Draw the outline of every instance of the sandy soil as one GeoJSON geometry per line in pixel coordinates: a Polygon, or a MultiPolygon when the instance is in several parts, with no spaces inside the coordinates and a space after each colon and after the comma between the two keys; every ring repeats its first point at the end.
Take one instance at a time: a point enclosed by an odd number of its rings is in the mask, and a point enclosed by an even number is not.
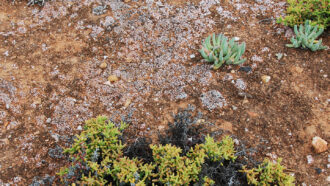
{"type": "MultiPolygon", "coordinates": [[[[330,143],[329,110],[329,50],[314,52],[284,47],[293,33],[291,29],[275,23],[275,19],[285,11],[285,1],[275,0],[239,0],[231,1],[209,0],[172,0],[164,1],[148,0],[144,1],[128,0],[70,0],[47,2],[44,7],[34,6],[27,7],[25,2],[0,1],[0,14],[0,185],[12,184],[22,185],[31,184],[33,179],[47,175],[54,176],[56,171],[66,163],[66,158],[52,154],[58,146],[69,147],[71,137],[78,132],[86,119],[100,115],[105,115],[117,121],[124,120],[130,122],[134,137],[143,136],[155,136],[158,130],[162,131],[173,118],[178,109],[193,106],[197,112],[202,113],[203,119],[226,131],[243,143],[256,149],[256,153],[250,155],[261,161],[264,157],[283,157],[283,162],[295,176],[298,184],[327,185],[329,153],[316,154],[311,147],[311,139],[318,135],[330,143]],[[223,33],[229,37],[239,37],[240,42],[246,42],[247,50],[244,55],[248,60],[242,65],[252,67],[252,72],[241,71],[237,66],[225,66],[217,71],[211,70],[211,65],[203,61],[198,51],[203,39],[211,33],[223,33]],[[272,77],[268,83],[262,83],[261,78],[264,74],[272,77]],[[108,81],[109,75],[115,75],[120,79],[113,83],[108,81]],[[311,155],[315,161],[310,164],[307,163],[307,155],[311,155]],[[276,53],[283,53],[284,57],[278,61],[276,53]],[[101,63],[107,63],[106,69],[100,68],[101,63]],[[317,168],[322,169],[321,174],[317,173],[317,168]]],[[[325,44],[330,46],[329,31],[321,36],[325,44]]]]}

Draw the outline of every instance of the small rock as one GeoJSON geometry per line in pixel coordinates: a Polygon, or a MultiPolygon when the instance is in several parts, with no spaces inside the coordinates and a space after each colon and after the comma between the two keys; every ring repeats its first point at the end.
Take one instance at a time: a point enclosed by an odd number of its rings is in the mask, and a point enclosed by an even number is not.
{"type": "Polygon", "coordinates": [[[197,126],[198,125],[205,123],[205,120],[203,119],[198,119],[196,122],[197,126]]]}
{"type": "Polygon", "coordinates": [[[131,104],[131,100],[129,99],[127,99],[124,105],[125,109],[126,108],[131,104]]]}
{"type": "Polygon", "coordinates": [[[313,157],[311,155],[307,155],[307,163],[310,164],[314,161],[313,157]]]}
{"type": "Polygon", "coordinates": [[[246,104],[249,103],[248,99],[245,97],[242,102],[242,104],[246,104]]]}
{"type": "Polygon", "coordinates": [[[237,110],[237,107],[233,105],[232,108],[234,111],[237,110]]]}
{"type": "Polygon", "coordinates": [[[252,71],[252,68],[248,66],[242,66],[244,67],[240,67],[238,71],[242,71],[247,72],[247,73],[252,71]]]}
{"type": "Polygon", "coordinates": [[[77,128],[77,130],[81,131],[82,130],[82,126],[79,125],[77,128]]]}
{"type": "Polygon", "coordinates": [[[313,147],[317,154],[318,153],[319,153],[327,151],[327,142],[321,138],[317,136],[316,136],[314,137],[313,138],[312,143],[313,147]]]}
{"type": "Polygon", "coordinates": [[[241,39],[238,37],[234,37],[235,42],[236,41],[239,41],[241,39]]]}
{"type": "Polygon", "coordinates": [[[274,160],[277,159],[277,155],[272,153],[267,153],[266,156],[267,156],[274,160]]]}
{"type": "Polygon", "coordinates": [[[195,58],[195,54],[191,54],[190,57],[191,59],[195,58]]]}
{"type": "Polygon", "coordinates": [[[281,53],[276,53],[275,55],[279,61],[283,56],[283,54],[281,53]]]}
{"type": "Polygon", "coordinates": [[[322,173],[322,169],[320,168],[315,168],[315,172],[316,170],[317,174],[321,174],[322,173]]]}
{"type": "Polygon", "coordinates": [[[113,83],[114,82],[118,81],[120,79],[115,75],[110,75],[108,78],[109,81],[113,83]]]}
{"type": "Polygon", "coordinates": [[[51,118],[47,118],[46,123],[50,123],[51,122],[51,118]]]}
{"type": "Polygon", "coordinates": [[[103,62],[100,66],[101,69],[105,69],[107,67],[107,63],[103,62]]]}
{"type": "Polygon", "coordinates": [[[263,83],[268,83],[270,81],[271,77],[267,75],[263,75],[261,78],[263,83]]]}
{"type": "Polygon", "coordinates": [[[237,145],[238,147],[239,143],[239,140],[237,139],[232,140],[234,141],[235,145],[237,145]]]}
{"type": "Polygon", "coordinates": [[[57,143],[59,140],[59,135],[57,134],[51,134],[51,137],[53,137],[57,143]]]}

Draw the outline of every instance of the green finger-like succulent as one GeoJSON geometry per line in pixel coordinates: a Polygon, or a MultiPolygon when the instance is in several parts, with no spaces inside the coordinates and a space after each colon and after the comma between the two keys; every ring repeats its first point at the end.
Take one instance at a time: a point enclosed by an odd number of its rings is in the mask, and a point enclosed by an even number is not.
{"type": "Polygon", "coordinates": [[[315,39],[320,36],[323,33],[324,29],[317,26],[314,26],[310,25],[310,21],[308,19],[305,23],[305,25],[300,25],[298,30],[298,26],[296,24],[294,27],[294,32],[296,36],[291,38],[291,44],[287,44],[286,46],[288,47],[299,48],[308,48],[313,51],[322,50],[327,48],[327,47],[322,45],[322,39],[318,40],[315,39]]]}
{"type": "Polygon", "coordinates": [[[217,35],[213,34],[211,35],[207,37],[202,45],[202,47],[199,51],[204,59],[208,62],[213,63],[213,68],[216,69],[220,68],[224,63],[228,65],[232,64],[237,65],[244,63],[247,59],[242,59],[242,55],[244,54],[246,48],[246,44],[245,43],[239,44],[235,41],[235,37],[228,41],[228,38],[222,34],[217,35]]]}

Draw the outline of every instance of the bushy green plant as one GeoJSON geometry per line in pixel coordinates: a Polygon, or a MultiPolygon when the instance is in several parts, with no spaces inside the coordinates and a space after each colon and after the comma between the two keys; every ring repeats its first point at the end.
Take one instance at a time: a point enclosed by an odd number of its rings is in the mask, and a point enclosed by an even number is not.
{"type": "Polygon", "coordinates": [[[224,63],[229,64],[227,65],[233,64],[238,65],[243,63],[247,59],[242,59],[242,55],[243,55],[245,51],[246,45],[244,42],[239,45],[236,41],[235,43],[235,38],[232,38],[229,42],[227,37],[220,33],[217,37],[214,33],[211,37],[211,35],[206,38],[204,43],[203,43],[202,47],[199,51],[204,59],[209,62],[210,62],[214,63],[213,68],[216,69],[220,68],[224,63]]]}
{"type": "MultiPolygon", "coordinates": [[[[182,149],[169,144],[163,145],[150,145],[153,157],[153,162],[146,164],[136,158],[131,159],[123,155],[124,146],[119,139],[121,133],[128,125],[122,122],[119,128],[105,117],[100,116],[87,121],[81,134],[76,136],[74,143],[71,148],[65,149],[64,152],[69,154],[72,161],[72,166],[63,169],[57,174],[61,176],[62,181],[67,184],[71,181],[67,179],[68,175],[73,175],[73,167],[80,167],[78,174],[79,184],[86,185],[102,185],[109,184],[109,180],[113,181],[117,184],[133,184],[140,186],[152,183],[159,183],[173,185],[188,185],[199,181],[199,175],[206,158],[214,162],[225,160],[235,160],[233,140],[227,136],[220,142],[216,142],[209,136],[207,136],[204,144],[198,144],[191,148],[186,154],[182,154],[182,149]]],[[[208,178],[203,179],[205,185],[211,185],[215,182],[208,178]]],[[[77,182],[74,180],[70,182],[77,182]]]]}
{"type": "Polygon", "coordinates": [[[213,161],[220,161],[221,159],[230,160],[234,161],[237,157],[235,155],[234,145],[234,141],[228,136],[227,136],[220,142],[214,142],[214,139],[208,135],[207,135],[205,139],[205,143],[203,144],[203,148],[204,148],[209,158],[213,161]]]}
{"type": "Polygon", "coordinates": [[[298,25],[302,24],[307,20],[311,20],[311,23],[313,26],[318,25],[323,28],[327,29],[330,23],[330,9],[329,0],[288,0],[288,6],[286,12],[287,15],[283,18],[282,16],[277,19],[278,24],[279,23],[283,23],[284,25],[293,27],[294,25],[298,25]]]}
{"type": "MultiPolygon", "coordinates": [[[[193,145],[187,153],[183,153],[182,149],[171,144],[159,145],[149,145],[152,152],[152,161],[145,163],[141,160],[125,156],[123,150],[125,146],[121,142],[120,137],[127,124],[123,122],[118,127],[105,117],[99,116],[99,117],[88,120],[81,134],[77,135],[71,148],[65,149],[65,152],[69,154],[72,161],[72,166],[62,168],[58,174],[65,185],[72,183],[77,183],[81,185],[134,185],[138,186],[153,185],[174,185],[172,186],[190,185],[194,183],[200,183],[206,186],[210,186],[216,184],[216,182],[202,173],[207,163],[212,162],[218,167],[235,160],[236,159],[233,140],[228,136],[224,138],[219,142],[215,142],[213,138],[207,135],[204,143],[193,145]]],[[[241,172],[246,172],[249,183],[262,185],[272,183],[280,185],[289,185],[293,182],[293,178],[283,173],[283,167],[278,164],[273,164],[267,160],[256,169],[248,170],[244,168],[241,172]]]]}
{"type": "Polygon", "coordinates": [[[198,176],[200,172],[206,156],[203,149],[198,145],[187,154],[187,156],[181,156],[182,149],[176,147],[169,144],[164,145],[166,146],[158,145],[151,145],[151,149],[153,150],[153,157],[156,164],[158,168],[158,178],[153,181],[158,181],[164,184],[169,185],[189,185],[189,183],[198,181],[198,176]]]}
{"type": "Polygon", "coordinates": [[[205,176],[203,179],[204,183],[203,182],[203,186],[211,186],[215,184],[215,182],[211,179],[209,177],[205,176]]]}
{"type": "Polygon", "coordinates": [[[299,26],[299,31],[297,25],[294,26],[294,31],[296,35],[296,37],[292,37],[291,40],[292,44],[288,44],[285,46],[290,47],[298,48],[300,47],[304,48],[308,48],[312,50],[313,51],[325,49],[328,47],[322,45],[322,39],[318,40],[315,39],[320,36],[324,30],[323,28],[319,28],[316,26],[312,26],[311,27],[309,19],[308,21],[307,19],[304,26],[302,25],[299,26]]]}
{"type": "Polygon", "coordinates": [[[281,166],[280,164],[282,160],[279,158],[276,163],[272,163],[269,159],[265,159],[262,164],[257,167],[259,168],[247,169],[244,165],[242,172],[246,173],[247,175],[247,179],[249,184],[252,184],[258,186],[267,186],[271,185],[286,186],[293,186],[294,184],[294,177],[284,173],[285,167],[281,166]]]}

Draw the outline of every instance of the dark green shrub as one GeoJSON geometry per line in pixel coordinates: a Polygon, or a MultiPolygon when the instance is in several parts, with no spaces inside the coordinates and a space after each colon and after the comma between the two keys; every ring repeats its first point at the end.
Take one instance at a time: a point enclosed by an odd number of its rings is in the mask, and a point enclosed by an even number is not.
{"type": "Polygon", "coordinates": [[[263,163],[256,168],[250,169],[246,169],[244,166],[242,172],[245,172],[247,175],[247,179],[249,184],[260,186],[276,185],[281,186],[290,186],[294,185],[294,177],[287,174],[283,172],[285,169],[284,167],[280,165],[281,161],[281,159],[277,159],[277,163],[273,163],[267,159],[265,159],[263,163]]]}
{"type": "Polygon", "coordinates": [[[283,18],[282,16],[276,20],[279,23],[283,23],[284,25],[293,27],[294,25],[298,25],[302,24],[307,20],[311,20],[311,25],[316,26],[314,25],[318,25],[322,28],[327,29],[330,23],[329,24],[330,18],[330,5],[329,0],[287,0],[288,4],[289,4],[287,8],[286,13],[287,15],[283,18]]]}

